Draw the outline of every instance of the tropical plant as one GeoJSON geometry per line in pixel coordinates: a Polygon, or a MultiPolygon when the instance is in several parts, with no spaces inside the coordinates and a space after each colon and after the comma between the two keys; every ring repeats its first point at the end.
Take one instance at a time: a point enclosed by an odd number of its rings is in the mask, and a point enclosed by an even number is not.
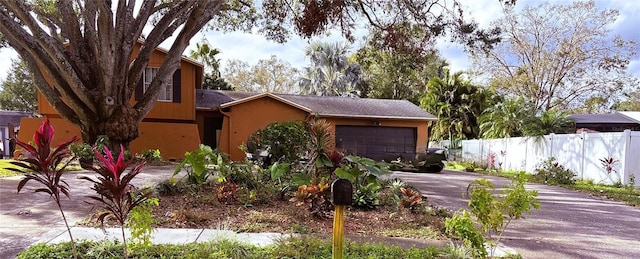
{"type": "Polygon", "coordinates": [[[50,147],[54,136],[54,129],[47,118],[43,121],[38,130],[34,134],[33,139],[35,146],[16,139],[16,144],[23,149],[17,161],[12,161],[11,164],[17,167],[6,167],[5,169],[20,173],[24,175],[17,187],[18,194],[23,189],[28,182],[34,181],[44,186],[34,190],[34,192],[41,192],[49,195],[54,201],[58,207],[62,216],[70,238],[73,251],[74,259],[78,256],[76,252],[75,243],[67,220],[61,205],[61,193],[69,199],[69,186],[62,178],[70,161],[71,153],[68,146],[73,142],[77,140],[76,136],[62,143],[53,149],[50,147]]]}
{"type": "Polygon", "coordinates": [[[493,91],[485,89],[479,86],[472,84],[469,80],[465,80],[462,71],[451,75],[448,69],[445,69],[443,78],[432,77],[427,84],[425,95],[420,100],[420,107],[437,116],[438,120],[431,127],[431,137],[438,140],[447,139],[451,140],[458,139],[474,139],[480,137],[480,132],[478,118],[486,108],[493,104],[493,91]]]}
{"type": "Polygon", "coordinates": [[[359,86],[362,82],[360,65],[349,61],[347,57],[348,45],[341,43],[328,43],[314,42],[306,50],[306,56],[311,60],[311,66],[304,68],[304,74],[299,83],[301,94],[328,96],[360,96],[357,90],[359,86]]]}
{"type": "Polygon", "coordinates": [[[399,205],[402,207],[410,209],[412,211],[416,211],[418,207],[422,204],[422,196],[419,192],[408,187],[406,188],[402,187],[399,192],[403,195],[400,198],[399,205]]]}
{"type": "Polygon", "coordinates": [[[183,170],[185,170],[187,174],[187,182],[191,184],[195,184],[200,185],[206,182],[212,172],[212,168],[209,167],[210,163],[217,162],[220,157],[219,154],[214,153],[212,148],[203,144],[200,144],[199,148],[193,151],[189,152],[185,152],[185,155],[182,161],[178,165],[176,169],[173,174],[173,177],[183,170]]]}
{"type": "Polygon", "coordinates": [[[306,168],[312,178],[316,178],[321,175],[324,167],[333,169],[334,165],[333,160],[337,160],[339,153],[332,160],[328,154],[332,151],[331,148],[334,144],[330,129],[332,124],[323,119],[316,119],[310,122],[310,137],[307,146],[307,163],[310,168],[306,168]]]}
{"type": "Polygon", "coordinates": [[[479,119],[481,136],[484,138],[499,138],[518,137],[523,136],[523,125],[529,124],[528,123],[529,118],[535,116],[535,112],[533,108],[533,104],[522,97],[512,98],[508,97],[503,100],[485,109],[479,119]]]}
{"type": "Polygon", "coordinates": [[[325,212],[327,211],[330,206],[330,203],[327,196],[330,195],[330,184],[327,178],[322,177],[317,180],[311,180],[306,184],[299,185],[293,196],[290,201],[295,203],[297,207],[298,206],[307,205],[311,214],[317,217],[323,217],[325,212]]]}
{"type": "Polygon", "coordinates": [[[391,173],[388,164],[383,162],[377,162],[371,159],[357,156],[348,156],[344,158],[350,163],[341,166],[334,171],[335,175],[348,180],[352,183],[354,192],[353,197],[354,201],[353,205],[359,208],[372,209],[379,205],[378,194],[382,187],[382,185],[380,177],[391,173]]]}
{"type": "Polygon", "coordinates": [[[620,161],[618,160],[617,160],[612,157],[605,157],[598,160],[601,162],[601,165],[605,171],[609,175],[613,172],[617,172],[615,168],[615,165],[620,161]]]}
{"type": "Polygon", "coordinates": [[[468,205],[470,209],[469,211],[462,209],[457,212],[453,217],[446,220],[445,224],[446,232],[453,236],[456,236],[462,239],[463,243],[470,248],[473,256],[483,258],[488,255],[492,257],[496,247],[510,223],[514,220],[523,218],[524,213],[530,213],[530,209],[539,209],[540,205],[536,197],[539,194],[534,190],[528,191],[525,187],[527,180],[527,175],[522,172],[515,175],[510,184],[505,187],[499,196],[492,193],[495,188],[492,183],[485,179],[479,179],[469,184],[467,188],[467,195],[470,197],[468,205]],[[485,243],[488,237],[490,241],[491,251],[488,254],[485,248],[485,243]],[[480,225],[478,230],[474,223],[480,225]],[[493,235],[497,233],[497,237],[493,235]]]}
{"type": "Polygon", "coordinates": [[[100,163],[97,165],[93,165],[92,169],[98,174],[97,179],[87,176],[79,177],[93,183],[92,189],[98,194],[96,195],[87,196],[94,201],[93,204],[98,205],[104,210],[97,215],[97,220],[104,224],[104,219],[109,216],[113,218],[120,224],[123,241],[123,254],[126,259],[128,257],[127,242],[125,235],[125,225],[131,211],[136,207],[147,201],[153,194],[151,190],[147,188],[139,189],[132,185],[131,181],[140,173],[145,163],[139,163],[133,166],[128,173],[124,173],[131,162],[124,162],[124,148],[120,145],[120,151],[116,160],[107,146],[104,150],[105,155],[100,154],[97,149],[93,150],[100,163]]]}
{"type": "Polygon", "coordinates": [[[152,218],[153,208],[159,206],[159,199],[154,197],[148,199],[143,203],[136,207],[130,212],[130,216],[128,217],[125,225],[130,229],[131,239],[129,247],[130,251],[140,248],[149,247],[152,245],[151,240],[151,234],[153,233],[154,229],[152,225],[157,221],[152,218]]]}
{"type": "Polygon", "coordinates": [[[536,174],[533,176],[547,184],[571,185],[575,184],[575,178],[576,174],[571,170],[566,168],[557,161],[555,157],[549,157],[548,159],[539,163],[536,167],[534,171],[536,174]]]}
{"type": "Polygon", "coordinates": [[[538,116],[532,118],[522,125],[523,132],[525,136],[534,137],[541,137],[553,133],[568,133],[571,128],[573,127],[574,123],[573,119],[570,118],[568,112],[560,111],[552,107],[551,109],[544,111],[538,116]]]}
{"type": "Polygon", "coordinates": [[[293,164],[297,164],[304,154],[305,149],[309,140],[309,134],[308,125],[302,121],[288,121],[269,124],[268,126],[252,134],[246,142],[247,152],[257,155],[261,150],[268,151],[270,157],[266,161],[262,161],[264,167],[269,166],[275,162],[283,162],[293,164]]]}

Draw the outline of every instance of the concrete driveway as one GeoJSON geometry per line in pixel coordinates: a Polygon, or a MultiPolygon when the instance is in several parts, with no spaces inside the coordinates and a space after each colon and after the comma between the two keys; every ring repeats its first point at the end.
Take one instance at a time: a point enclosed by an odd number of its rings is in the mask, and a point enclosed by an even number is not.
{"type": "MultiPolygon", "coordinates": [[[[33,192],[34,189],[40,187],[35,181],[29,182],[20,193],[17,193],[17,186],[22,176],[13,176],[15,177],[0,178],[0,259],[13,258],[20,252],[33,243],[50,241],[61,234],[67,232],[60,213],[54,201],[46,194],[33,192]]],[[[77,178],[83,175],[96,175],[91,171],[70,172],[63,177],[70,186],[71,199],[63,197],[62,206],[70,226],[92,214],[92,206],[83,201],[88,200],[85,196],[92,193],[90,182],[77,178]]],[[[146,166],[138,176],[133,180],[133,185],[144,186],[144,183],[154,183],[170,178],[175,169],[175,165],[168,166],[146,166]]]]}
{"type": "MultiPolygon", "coordinates": [[[[557,187],[535,184],[528,184],[526,188],[538,190],[538,199],[541,204],[541,210],[535,210],[524,219],[513,221],[503,236],[502,243],[507,246],[513,248],[525,258],[640,258],[640,209],[586,194],[557,187]]],[[[463,208],[468,208],[467,204],[468,200],[462,198],[468,184],[473,181],[480,178],[487,178],[498,188],[509,183],[510,179],[479,174],[446,170],[441,173],[433,174],[422,174],[397,172],[392,176],[402,179],[418,188],[430,201],[453,211],[463,208]]]]}

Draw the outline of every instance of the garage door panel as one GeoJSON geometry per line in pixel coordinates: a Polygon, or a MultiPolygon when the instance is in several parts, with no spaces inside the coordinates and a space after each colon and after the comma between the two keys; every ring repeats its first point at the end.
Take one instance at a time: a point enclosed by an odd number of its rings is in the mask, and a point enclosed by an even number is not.
{"type": "Polygon", "coordinates": [[[417,129],[410,127],[351,126],[341,125],[336,125],[336,147],[346,150],[347,153],[371,158],[377,160],[385,160],[394,159],[399,156],[406,158],[413,158],[416,148],[416,141],[417,129]]]}

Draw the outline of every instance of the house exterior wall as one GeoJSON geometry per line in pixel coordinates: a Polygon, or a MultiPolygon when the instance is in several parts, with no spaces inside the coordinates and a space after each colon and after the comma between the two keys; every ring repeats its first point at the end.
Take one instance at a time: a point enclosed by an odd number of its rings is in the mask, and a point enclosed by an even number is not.
{"type": "MultiPolygon", "coordinates": [[[[258,130],[263,128],[272,123],[294,120],[306,120],[312,116],[307,112],[269,97],[265,97],[234,105],[227,111],[221,112],[225,116],[221,133],[219,149],[224,152],[230,154],[230,158],[235,161],[244,160],[246,155],[238,147],[246,142],[249,136],[258,130]]],[[[361,118],[355,118],[321,117],[332,125],[330,130],[333,137],[335,137],[335,125],[372,126],[374,122],[379,122],[379,126],[384,127],[413,127],[417,129],[417,135],[416,152],[424,152],[428,140],[427,129],[430,121],[425,121],[394,119],[382,119],[378,120],[361,118]]],[[[335,140],[333,144],[335,148],[335,140]]]]}
{"type": "Polygon", "coordinates": [[[268,97],[261,98],[232,106],[229,111],[222,112],[225,116],[219,143],[220,143],[219,149],[224,152],[229,154],[232,160],[237,161],[245,159],[245,153],[239,149],[240,144],[245,144],[249,136],[258,130],[263,128],[272,123],[294,120],[306,120],[308,113],[299,109],[268,97]]]}
{"type": "MultiPolygon", "coordinates": [[[[195,123],[173,123],[151,122],[142,122],[140,125],[140,135],[137,139],[130,143],[130,149],[133,154],[140,153],[145,150],[150,149],[159,149],[163,158],[167,160],[175,160],[183,158],[185,152],[197,149],[200,143],[198,128],[195,123]]],[[[76,126],[65,120],[60,118],[49,118],[51,124],[54,128],[55,132],[53,142],[56,145],[67,140],[75,136],[81,137],[80,131],[76,126]]],[[[35,130],[38,129],[43,120],[42,118],[23,118],[21,121],[21,129],[18,135],[18,139],[24,142],[32,141],[35,130]]]]}

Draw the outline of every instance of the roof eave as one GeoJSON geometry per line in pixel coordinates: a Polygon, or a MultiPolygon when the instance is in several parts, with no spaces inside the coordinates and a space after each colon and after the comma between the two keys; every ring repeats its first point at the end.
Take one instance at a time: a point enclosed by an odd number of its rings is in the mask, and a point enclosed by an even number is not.
{"type": "Polygon", "coordinates": [[[409,117],[389,116],[367,115],[356,115],[334,114],[326,114],[318,113],[318,115],[322,117],[343,118],[351,118],[372,119],[385,119],[406,120],[428,121],[435,121],[438,119],[437,118],[415,117],[409,117]]]}

